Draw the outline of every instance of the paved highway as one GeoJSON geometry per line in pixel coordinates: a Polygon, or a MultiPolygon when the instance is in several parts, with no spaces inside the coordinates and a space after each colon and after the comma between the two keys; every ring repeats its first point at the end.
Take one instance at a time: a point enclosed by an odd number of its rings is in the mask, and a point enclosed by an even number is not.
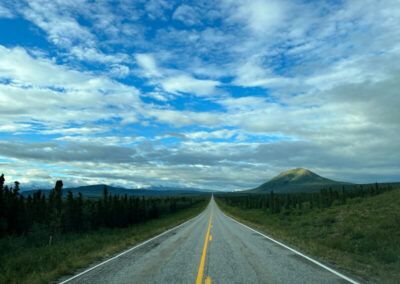
{"type": "Polygon", "coordinates": [[[222,213],[212,199],[206,210],[195,218],[174,229],[167,232],[104,263],[100,263],[71,278],[65,280],[60,283],[104,283],[111,284],[124,283],[269,283],[357,283],[336,272],[331,271],[291,250],[267,238],[261,234],[233,220],[222,213]]]}

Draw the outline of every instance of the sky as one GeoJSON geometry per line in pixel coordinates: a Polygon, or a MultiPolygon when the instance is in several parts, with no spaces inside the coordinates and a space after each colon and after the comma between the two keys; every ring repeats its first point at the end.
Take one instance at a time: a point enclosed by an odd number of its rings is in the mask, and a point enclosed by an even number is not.
{"type": "Polygon", "coordinates": [[[340,1],[262,0],[175,1],[157,0],[140,1],[38,0],[0,0],[0,172],[4,172],[7,182],[20,181],[22,187],[51,187],[59,178],[68,186],[105,183],[130,188],[141,188],[151,186],[173,186],[228,190],[248,189],[259,185],[282,171],[298,167],[304,167],[331,179],[358,183],[400,181],[400,0],[344,0],[340,1]]]}

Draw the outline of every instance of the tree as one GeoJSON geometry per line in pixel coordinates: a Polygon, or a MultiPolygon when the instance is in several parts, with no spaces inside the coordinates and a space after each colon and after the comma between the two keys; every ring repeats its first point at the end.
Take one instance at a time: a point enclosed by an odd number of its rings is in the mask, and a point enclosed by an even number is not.
{"type": "Polygon", "coordinates": [[[0,190],[2,190],[4,185],[5,180],[4,175],[3,173],[0,177],[0,190]]]}
{"type": "Polygon", "coordinates": [[[20,186],[19,188],[20,183],[17,181],[15,181],[14,183],[15,187],[14,185],[14,191],[13,192],[15,196],[19,194],[20,186]]]}
{"type": "Polygon", "coordinates": [[[0,177],[0,237],[1,237],[6,233],[7,229],[7,222],[5,216],[5,208],[6,204],[5,199],[5,193],[3,189],[4,184],[5,180],[4,175],[3,173],[0,177]]]}
{"type": "Polygon", "coordinates": [[[62,192],[63,182],[60,180],[58,180],[54,188],[51,192],[49,198],[51,216],[50,217],[50,225],[54,233],[59,233],[61,229],[62,207],[62,192]]]}

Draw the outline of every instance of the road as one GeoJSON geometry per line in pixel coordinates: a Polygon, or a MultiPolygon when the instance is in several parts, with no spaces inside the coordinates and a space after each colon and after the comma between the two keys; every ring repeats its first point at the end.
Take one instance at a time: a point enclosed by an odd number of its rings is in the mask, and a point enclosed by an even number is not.
{"type": "Polygon", "coordinates": [[[294,252],[268,239],[262,235],[240,224],[223,214],[212,199],[206,210],[196,217],[183,225],[164,234],[105,263],[101,263],[90,270],[77,275],[72,279],[66,279],[63,283],[105,283],[109,284],[130,283],[269,283],[349,283],[350,279],[338,273],[330,271],[294,252]]]}

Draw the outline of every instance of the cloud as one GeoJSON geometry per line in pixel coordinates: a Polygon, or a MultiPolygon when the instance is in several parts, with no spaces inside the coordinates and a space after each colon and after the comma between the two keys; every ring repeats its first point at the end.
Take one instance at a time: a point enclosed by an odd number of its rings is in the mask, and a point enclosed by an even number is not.
{"type": "Polygon", "coordinates": [[[261,33],[270,32],[281,26],[285,24],[286,17],[288,6],[286,1],[279,1],[271,0],[273,1],[258,0],[249,2],[247,1],[232,1],[228,0],[230,1],[226,1],[226,5],[232,7],[233,12],[228,20],[228,21],[237,22],[235,21],[244,22],[254,33],[261,33]]]}
{"type": "Polygon", "coordinates": [[[95,35],[91,33],[89,29],[79,24],[79,23],[72,15],[71,10],[82,8],[84,1],[69,2],[59,1],[40,1],[32,0],[34,1],[29,1],[28,6],[24,6],[21,10],[26,19],[30,20],[47,33],[49,40],[56,45],[61,47],[68,48],[79,42],[84,42],[88,46],[93,46],[96,41],[95,35]]]}
{"type": "Polygon", "coordinates": [[[78,72],[62,65],[58,65],[54,62],[46,58],[34,58],[28,54],[26,50],[20,47],[11,48],[9,49],[3,46],[0,46],[0,75],[2,78],[11,80],[15,84],[29,86],[39,86],[43,87],[50,86],[65,88],[75,88],[79,86],[83,87],[86,83],[90,83],[91,77],[88,73],[78,72]]]}
{"type": "Polygon", "coordinates": [[[110,129],[108,127],[100,126],[91,126],[89,125],[87,126],[77,128],[71,127],[73,128],[70,128],[53,129],[43,130],[39,132],[46,135],[58,134],[67,135],[79,133],[80,134],[90,134],[106,132],[110,129]]]}
{"type": "Polygon", "coordinates": [[[222,129],[223,130],[210,131],[212,132],[203,131],[193,132],[185,134],[185,137],[189,139],[199,140],[218,139],[229,139],[238,134],[238,130],[234,130],[222,129]]]}
{"type": "Polygon", "coordinates": [[[126,63],[130,61],[129,57],[125,54],[119,54],[111,55],[105,54],[95,48],[89,47],[75,46],[70,49],[70,54],[72,54],[79,60],[84,60],[90,62],[111,63],[121,63],[125,62],[126,63]]]}
{"type": "Polygon", "coordinates": [[[125,65],[119,64],[114,64],[110,66],[112,67],[111,68],[109,72],[109,73],[111,77],[120,78],[126,78],[129,74],[130,76],[131,71],[129,67],[125,65]]]}
{"type": "Polygon", "coordinates": [[[218,81],[210,80],[203,80],[197,79],[187,75],[179,75],[181,76],[167,78],[161,82],[161,85],[166,92],[175,93],[173,94],[181,93],[185,93],[194,94],[200,96],[207,96],[214,95],[218,92],[216,87],[222,84],[218,81]]]}
{"type": "Polygon", "coordinates": [[[125,147],[109,145],[94,145],[90,143],[84,144],[86,143],[70,143],[64,147],[54,143],[19,143],[4,141],[0,141],[1,148],[0,152],[0,156],[16,159],[36,161],[51,163],[70,162],[88,162],[121,163],[130,163],[136,161],[134,157],[136,153],[135,149],[125,147]],[[106,153],[113,153],[113,155],[109,155],[106,153]]]}
{"type": "Polygon", "coordinates": [[[251,58],[251,59],[239,66],[238,66],[235,80],[232,83],[236,85],[248,87],[279,88],[284,86],[293,85],[297,85],[297,80],[295,79],[277,75],[270,69],[261,67],[257,62],[256,64],[257,58],[251,58]]]}
{"type": "Polygon", "coordinates": [[[174,94],[186,93],[201,96],[209,96],[218,93],[217,87],[221,85],[219,81],[203,79],[198,79],[186,74],[179,74],[179,71],[172,69],[159,68],[153,55],[149,54],[136,54],[135,56],[137,63],[141,69],[137,73],[141,76],[146,77],[150,79],[150,84],[159,86],[166,92],[174,94]]]}
{"type": "Polygon", "coordinates": [[[165,10],[171,9],[173,5],[170,1],[160,0],[151,0],[146,3],[145,7],[147,14],[148,17],[152,19],[165,19],[165,14],[164,16],[165,10]]]}
{"type": "MultiPolygon", "coordinates": [[[[97,76],[89,72],[77,71],[63,65],[59,65],[52,61],[41,57],[35,58],[28,54],[27,50],[20,48],[8,49],[0,45],[0,78],[9,82],[0,85],[0,106],[2,110],[2,121],[10,123],[17,122],[25,124],[28,122],[35,122],[36,126],[31,128],[32,133],[39,126],[39,133],[44,133],[42,127],[46,132],[50,128],[64,127],[70,123],[93,123],[102,119],[107,120],[118,117],[126,121],[136,121],[143,107],[138,90],[131,86],[127,86],[103,76],[97,76]]],[[[79,133],[79,129],[71,128],[79,133]]]]}
{"type": "MultiPolygon", "coordinates": [[[[56,138],[55,141],[63,141],[77,143],[85,144],[92,143],[90,144],[105,145],[113,145],[117,146],[126,145],[132,144],[145,141],[146,139],[143,137],[132,137],[110,136],[100,136],[96,137],[90,136],[64,136],[62,137],[56,138]]],[[[75,131],[74,134],[76,133],[75,131]]]]}
{"type": "Polygon", "coordinates": [[[148,54],[137,54],[136,53],[135,58],[139,66],[141,67],[143,71],[143,75],[146,77],[151,77],[149,78],[156,77],[161,77],[161,73],[158,68],[154,58],[152,55],[148,54]]]}
{"type": "Polygon", "coordinates": [[[188,26],[197,25],[201,24],[201,21],[195,8],[191,6],[183,4],[179,6],[178,6],[174,12],[172,16],[173,19],[178,20],[182,22],[186,25],[188,26]]]}
{"type": "Polygon", "coordinates": [[[14,16],[14,15],[11,11],[11,10],[5,7],[0,4],[0,18],[13,18],[14,16]]]}
{"type": "Polygon", "coordinates": [[[216,113],[203,112],[185,111],[180,111],[165,109],[151,109],[146,113],[147,117],[151,118],[152,117],[156,118],[158,122],[170,124],[176,127],[188,126],[193,125],[198,125],[203,126],[216,127],[224,122],[220,114],[216,113]]]}
{"type": "Polygon", "coordinates": [[[31,125],[30,124],[16,123],[11,123],[7,124],[4,124],[0,125],[0,132],[16,133],[20,133],[30,129],[31,125]]]}

